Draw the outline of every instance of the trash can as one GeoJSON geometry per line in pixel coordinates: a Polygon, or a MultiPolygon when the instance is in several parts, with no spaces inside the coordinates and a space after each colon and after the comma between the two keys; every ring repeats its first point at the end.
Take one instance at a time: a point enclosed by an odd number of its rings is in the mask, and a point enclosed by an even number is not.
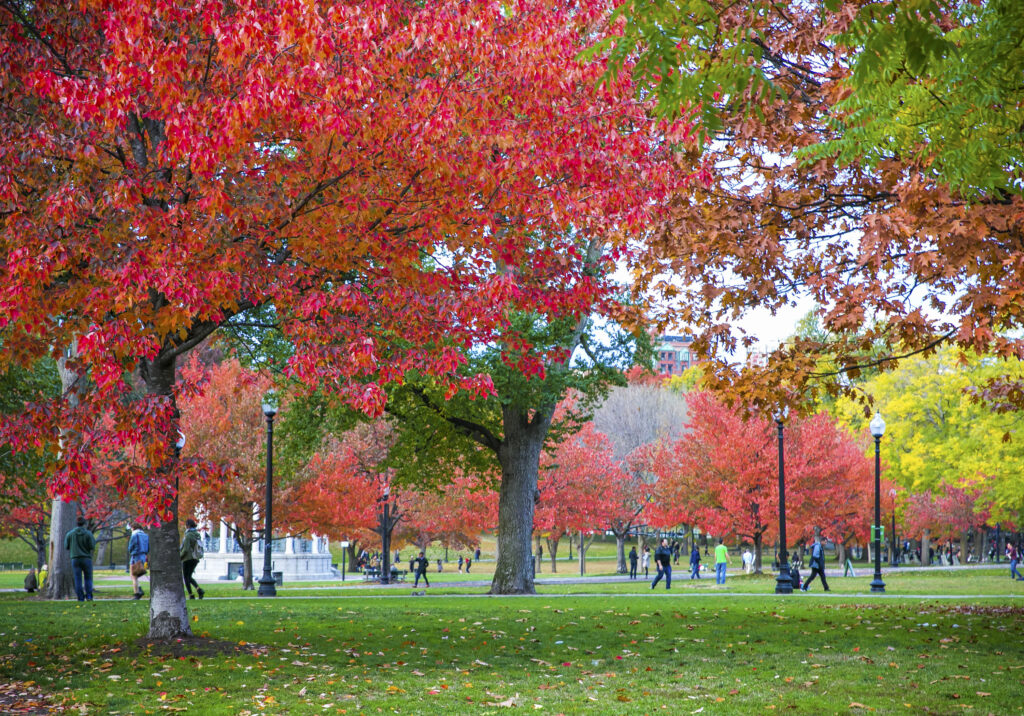
{"type": "Polygon", "coordinates": [[[272,572],[272,576],[275,582],[277,587],[283,586],[283,572],[279,571],[274,571],[276,572],[272,572]]]}

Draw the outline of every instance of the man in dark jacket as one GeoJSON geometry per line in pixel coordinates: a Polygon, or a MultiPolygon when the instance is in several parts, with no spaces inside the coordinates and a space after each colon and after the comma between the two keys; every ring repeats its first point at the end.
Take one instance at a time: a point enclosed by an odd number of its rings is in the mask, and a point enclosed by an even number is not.
{"type": "Polygon", "coordinates": [[[95,547],[95,539],[92,533],[85,527],[86,522],[85,518],[80,516],[77,520],[77,526],[68,532],[65,537],[65,548],[69,551],[73,569],[74,584],[78,601],[93,601],[93,575],[92,552],[95,547]]]}
{"type": "Polygon", "coordinates": [[[189,517],[186,521],[186,530],[179,551],[182,567],[183,580],[189,595],[189,599],[194,599],[193,586],[201,600],[206,592],[198,585],[194,577],[194,572],[197,566],[202,552],[201,543],[201,537],[196,529],[197,523],[189,517]]]}
{"type": "Polygon", "coordinates": [[[820,576],[824,591],[830,591],[827,582],[825,574],[825,566],[824,549],[821,543],[820,538],[816,536],[810,551],[810,560],[809,564],[811,571],[807,579],[801,588],[803,592],[807,592],[811,582],[815,579],[816,576],[820,576]]]}
{"type": "Polygon", "coordinates": [[[418,587],[418,582],[421,576],[423,578],[426,586],[429,587],[429,581],[427,577],[427,569],[429,563],[423,551],[421,551],[415,561],[415,572],[414,587],[418,587]]]}
{"type": "Polygon", "coordinates": [[[700,565],[701,557],[699,549],[696,544],[694,544],[690,555],[691,579],[695,578],[700,579],[700,565]]]}
{"type": "Polygon", "coordinates": [[[661,540],[660,546],[656,549],[654,557],[658,568],[658,573],[651,585],[652,590],[664,576],[666,580],[666,589],[670,589],[672,567],[671,569],[672,552],[668,544],[667,538],[661,540]]]}
{"type": "Polygon", "coordinates": [[[635,546],[632,546],[628,556],[630,564],[630,579],[637,579],[637,566],[639,557],[635,546]]]}

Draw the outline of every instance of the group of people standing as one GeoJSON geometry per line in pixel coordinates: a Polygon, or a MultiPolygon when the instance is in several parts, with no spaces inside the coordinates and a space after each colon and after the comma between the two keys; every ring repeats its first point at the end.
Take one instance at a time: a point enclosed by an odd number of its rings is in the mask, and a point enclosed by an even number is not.
{"type": "MultiPolygon", "coordinates": [[[[666,589],[671,589],[672,563],[679,563],[679,543],[670,545],[667,538],[663,538],[653,554],[658,573],[651,584],[652,590],[664,577],[666,589]]],[[[638,553],[634,545],[628,555],[630,566],[629,579],[638,579],[638,562],[646,579],[649,577],[649,568],[651,555],[650,548],[645,546],[642,553],[638,553]]],[[[720,537],[715,551],[716,584],[724,585],[726,580],[726,571],[730,561],[727,548],[720,537]]],[[[698,546],[694,543],[690,555],[690,579],[700,579],[701,554],[698,546]]]]}
{"type": "MultiPolygon", "coordinates": [[[[65,534],[64,546],[70,556],[77,601],[94,601],[93,552],[96,546],[96,538],[88,528],[86,518],[80,515],[76,520],[76,526],[65,534]]],[[[202,540],[194,520],[187,519],[186,530],[179,549],[182,566],[182,578],[190,598],[194,600],[193,587],[201,600],[205,593],[195,580],[193,574],[203,554],[202,540]]],[[[133,599],[138,600],[145,596],[139,580],[148,571],[149,536],[138,521],[132,525],[127,549],[128,557],[128,570],[131,578],[133,599]]],[[[41,586],[33,571],[31,575],[31,588],[26,578],[26,589],[33,591],[41,586]]]]}

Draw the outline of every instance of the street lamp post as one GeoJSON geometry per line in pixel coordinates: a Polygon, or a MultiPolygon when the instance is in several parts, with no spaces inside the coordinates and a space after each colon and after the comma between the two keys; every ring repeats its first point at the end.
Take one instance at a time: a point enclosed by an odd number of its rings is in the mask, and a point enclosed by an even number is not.
{"type": "Polygon", "coordinates": [[[871,585],[871,593],[885,593],[885,585],[881,573],[881,556],[880,552],[881,540],[880,509],[880,440],[884,433],[886,425],[878,411],[868,426],[875,441],[875,506],[874,523],[872,527],[874,547],[874,576],[871,585]]]}
{"type": "Polygon", "coordinates": [[[269,390],[262,403],[262,410],[266,420],[267,443],[266,458],[265,508],[264,549],[264,558],[263,573],[259,581],[258,596],[276,596],[276,584],[271,572],[272,546],[272,489],[273,467],[273,420],[277,412],[277,405],[274,392],[269,390]]]}
{"type": "Polygon", "coordinates": [[[784,468],[784,422],[788,415],[788,407],[784,407],[775,414],[778,433],[778,469],[779,491],[779,542],[780,546],[779,559],[779,572],[776,583],[775,592],[779,594],[792,594],[793,588],[787,552],[784,468]]]}
{"type": "Polygon", "coordinates": [[[891,567],[898,567],[899,565],[898,545],[897,540],[895,522],[895,507],[896,489],[891,489],[890,494],[892,501],[891,530],[891,541],[890,564],[891,567]]]}
{"type": "Polygon", "coordinates": [[[382,552],[383,551],[381,566],[380,584],[390,584],[390,513],[390,485],[385,486],[382,499],[383,503],[383,516],[381,522],[382,552]]]}

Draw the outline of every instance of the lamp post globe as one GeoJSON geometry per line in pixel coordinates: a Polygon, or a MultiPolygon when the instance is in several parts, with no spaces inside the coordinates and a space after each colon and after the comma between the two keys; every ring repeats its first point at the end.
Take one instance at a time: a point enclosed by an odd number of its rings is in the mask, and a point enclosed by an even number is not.
{"type": "Polygon", "coordinates": [[[793,590],[792,580],[788,560],[786,536],[785,480],[784,471],[784,424],[789,412],[788,406],[783,406],[773,415],[777,426],[778,452],[779,509],[779,572],[776,583],[775,592],[779,594],[791,594],[793,590]]]}
{"type": "Polygon", "coordinates": [[[871,593],[885,593],[885,585],[881,573],[881,532],[882,528],[880,524],[880,440],[884,434],[886,425],[880,413],[876,412],[868,427],[875,442],[875,497],[874,523],[872,529],[872,534],[874,545],[874,574],[871,586],[871,593]]]}
{"type": "Polygon", "coordinates": [[[262,402],[262,411],[266,420],[267,443],[266,460],[264,547],[264,556],[263,573],[259,581],[258,596],[276,596],[276,583],[271,572],[272,566],[272,490],[273,468],[273,420],[277,413],[278,405],[275,392],[272,390],[267,392],[262,402]]]}

